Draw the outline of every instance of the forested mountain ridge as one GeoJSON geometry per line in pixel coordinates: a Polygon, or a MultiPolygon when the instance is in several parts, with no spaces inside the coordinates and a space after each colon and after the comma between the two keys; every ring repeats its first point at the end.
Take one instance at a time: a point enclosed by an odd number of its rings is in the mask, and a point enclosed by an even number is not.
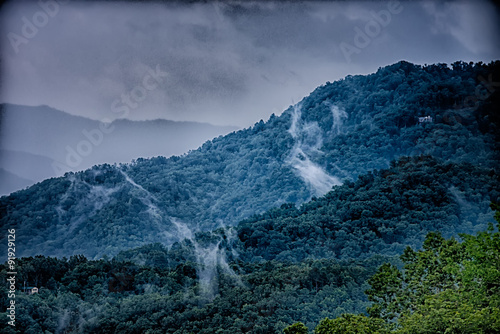
{"type": "Polygon", "coordinates": [[[69,255],[82,253],[88,256],[113,255],[121,250],[152,242],[170,244],[183,239],[188,231],[209,230],[222,226],[234,225],[240,220],[286,203],[300,204],[314,196],[323,195],[333,186],[375,169],[387,168],[391,160],[404,155],[428,154],[445,161],[466,162],[486,168],[496,168],[498,164],[497,150],[498,118],[494,110],[498,92],[492,94],[481,78],[498,78],[499,62],[488,64],[453,63],[452,69],[443,64],[421,66],[401,62],[384,68],[369,76],[353,76],[322,86],[280,116],[273,116],[266,122],[261,121],[252,127],[207,142],[198,149],[180,157],[140,159],[131,164],[116,166],[103,165],[78,173],[71,173],[62,178],[47,180],[30,188],[0,199],[1,225],[17,229],[21,254],[69,255]],[[418,124],[418,116],[431,116],[434,122],[418,124]]]}
{"type": "Polygon", "coordinates": [[[401,157],[391,164],[391,168],[362,174],[355,182],[346,181],[342,186],[336,186],[324,196],[305,203],[298,209],[291,203],[240,222],[236,228],[239,239],[243,244],[242,258],[249,261],[272,260],[299,262],[309,258],[359,259],[377,255],[396,256],[402,253],[405,247],[420,248],[427,232],[439,231],[448,237],[486,229],[493,218],[489,204],[500,199],[500,175],[492,168],[483,168],[467,163],[443,163],[430,156],[401,157]]]}

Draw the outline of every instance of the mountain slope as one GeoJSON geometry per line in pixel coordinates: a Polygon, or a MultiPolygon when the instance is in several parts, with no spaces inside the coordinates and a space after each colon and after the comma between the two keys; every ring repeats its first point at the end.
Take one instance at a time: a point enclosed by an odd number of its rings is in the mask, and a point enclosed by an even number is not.
{"type": "Polygon", "coordinates": [[[198,149],[180,157],[140,159],[131,164],[116,166],[98,166],[86,171],[50,180],[0,200],[1,225],[18,228],[22,255],[41,253],[48,255],[68,255],[82,253],[92,257],[104,254],[114,255],[120,250],[152,242],[161,242],[169,245],[186,237],[187,231],[210,230],[220,226],[233,225],[242,219],[289,202],[300,204],[314,196],[324,195],[332,186],[374,169],[386,168],[392,160],[403,155],[429,154],[445,161],[465,162],[489,168],[498,167],[498,122],[494,121],[498,92],[483,95],[472,108],[465,104],[477,92],[487,91],[480,79],[492,74],[495,79],[499,72],[499,61],[488,65],[455,63],[452,69],[442,64],[423,67],[400,61],[369,76],[350,76],[342,80],[322,86],[278,117],[273,115],[266,123],[262,121],[249,128],[207,142],[198,149]],[[418,116],[432,116],[433,123],[418,123],[418,116]]]}
{"type": "Polygon", "coordinates": [[[241,250],[242,258],[252,261],[261,260],[276,260],[288,262],[299,262],[309,258],[359,259],[377,255],[399,256],[408,245],[419,250],[427,232],[438,231],[449,237],[484,230],[493,219],[490,203],[500,200],[500,175],[493,168],[484,168],[467,163],[442,163],[429,156],[418,156],[409,158],[405,157],[395,161],[389,169],[371,172],[361,176],[354,182],[347,182],[340,186],[336,186],[326,195],[306,203],[299,208],[287,204],[261,215],[257,215],[239,223],[236,228],[239,240],[243,243],[241,250]]]}
{"type": "MultiPolygon", "coordinates": [[[[364,292],[369,288],[369,278],[382,263],[402,264],[395,258],[386,256],[400,254],[404,246],[419,248],[427,231],[439,230],[449,235],[468,229],[483,229],[492,217],[487,200],[500,198],[499,175],[492,169],[486,169],[466,163],[443,163],[429,156],[402,157],[388,169],[360,176],[357,181],[338,186],[324,196],[306,203],[298,209],[290,204],[244,221],[234,228],[186,235],[186,239],[169,247],[156,243],[121,252],[112,259],[89,260],[82,256],[59,259],[40,256],[18,259],[19,277],[41,288],[38,298],[22,295],[17,296],[24,307],[15,315],[21,319],[17,328],[20,332],[63,330],[69,332],[143,333],[149,331],[176,333],[197,332],[216,333],[282,333],[285,327],[299,320],[312,329],[323,317],[336,318],[347,312],[362,313],[371,305],[364,292]],[[38,309],[44,309],[44,317],[39,316],[38,309]],[[64,317],[70,311],[78,316],[64,317]]],[[[438,270],[440,277],[454,277],[433,262],[430,267],[438,270]]],[[[0,269],[0,279],[8,279],[8,265],[0,269]]],[[[437,255],[457,257],[457,248],[437,255]]],[[[494,260],[494,249],[488,248],[488,259],[494,260]]],[[[0,302],[4,307],[8,307],[8,298],[2,298],[0,302]]],[[[427,256],[422,259],[427,270],[429,265],[427,256]]],[[[477,262],[484,265],[482,256],[477,262]]]]}

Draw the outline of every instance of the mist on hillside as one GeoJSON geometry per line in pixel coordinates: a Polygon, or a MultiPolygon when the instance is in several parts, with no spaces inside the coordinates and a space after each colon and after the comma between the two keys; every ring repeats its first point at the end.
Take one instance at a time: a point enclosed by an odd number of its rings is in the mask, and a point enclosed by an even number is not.
{"type": "MultiPolygon", "coordinates": [[[[323,145],[323,134],[317,122],[306,122],[301,119],[301,104],[296,104],[292,110],[292,122],[288,131],[295,140],[295,144],[291,151],[287,161],[298,173],[303,180],[312,190],[316,195],[320,196],[326,193],[335,185],[341,184],[339,177],[328,174],[323,167],[322,167],[310,159],[314,156],[322,155],[324,153],[320,150],[323,145]]],[[[332,108],[333,120],[332,131],[339,132],[342,126],[343,119],[347,117],[345,111],[341,111],[338,107],[334,106],[332,108]]]]}

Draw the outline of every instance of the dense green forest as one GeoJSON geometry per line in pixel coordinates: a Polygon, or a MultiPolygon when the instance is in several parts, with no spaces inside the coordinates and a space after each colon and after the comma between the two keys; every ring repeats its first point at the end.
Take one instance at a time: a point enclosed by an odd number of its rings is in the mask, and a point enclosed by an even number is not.
{"type": "Polygon", "coordinates": [[[183,238],[174,221],[179,221],[193,231],[207,231],[223,226],[234,226],[241,220],[286,203],[301,204],[315,196],[320,196],[347,180],[355,181],[357,177],[373,170],[387,168],[393,160],[401,156],[428,155],[447,161],[477,165],[486,168],[497,168],[499,135],[498,94],[490,83],[498,81],[500,62],[486,64],[457,62],[449,66],[442,64],[423,66],[400,62],[366,76],[353,76],[319,87],[307,97],[278,116],[271,116],[267,122],[262,121],[249,128],[207,142],[198,149],[180,157],[139,159],[132,163],[118,166],[103,165],[78,173],[69,173],[65,177],[50,179],[0,199],[0,225],[18,229],[20,255],[29,256],[40,254],[62,256],[81,254],[94,258],[104,255],[114,256],[121,250],[156,242],[170,245],[183,238]],[[418,116],[431,116],[434,122],[418,124],[418,116]]]}
{"type": "Polygon", "coordinates": [[[401,254],[407,245],[419,248],[427,232],[438,230],[448,236],[485,229],[492,218],[489,207],[490,201],[500,199],[500,176],[494,169],[477,167],[468,163],[440,163],[430,156],[418,156],[409,158],[402,158],[392,164],[392,168],[361,175],[356,182],[347,182],[340,186],[335,186],[332,191],[320,198],[315,198],[298,209],[292,204],[285,204],[262,215],[258,215],[241,222],[237,228],[239,238],[244,244],[249,259],[299,261],[311,257],[317,258],[322,257],[341,259],[367,257],[378,254],[393,256],[401,254]]]}
{"type": "MultiPolygon", "coordinates": [[[[365,261],[343,263],[332,260],[312,260],[297,264],[284,263],[273,261],[260,264],[231,264],[237,274],[231,274],[219,267],[217,278],[207,286],[199,279],[196,265],[189,262],[172,266],[143,265],[113,260],[89,260],[80,256],[74,256],[67,260],[38,256],[19,260],[20,273],[18,277],[43,286],[37,295],[17,295],[16,327],[7,326],[7,316],[3,311],[0,318],[1,333],[54,333],[58,332],[113,333],[278,333],[289,324],[299,320],[310,319],[311,326],[323,317],[335,317],[347,312],[361,312],[370,304],[363,293],[368,287],[366,281],[383,261],[380,257],[365,261]]],[[[1,305],[6,307],[7,295],[3,285],[1,305]]],[[[166,251],[157,245],[156,255],[166,251]]],[[[2,279],[6,279],[5,268],[0,274],[2,279]]]]}
{"type": "MultiPolygon", "coordinates": [[[[43,182],[0,199],[0,226],[16,230],[17,272],[16,327],[8,326],[6,313],[0,313],[0,333],[308,333],[428,333],[449,331],[453,333],[491,333],[499,331],[499,236],[490,204],[500,202],[500,140],[499,93],[489,83],[498,81],[500,65],[499,61],[489,64],[461,62],[420,66],[401,61],[367,76],[353,76],[321,86],[296,105],[251,127],[207,142],[203,146],[180,157],[144,159],[121,165],[103,165],[43,182]],[[23,285],[40,287],[39,293],[31,295],[21,293],[23,285]],[[432,122],[419,123],[419,116],[432,116],[432,122]]],[[[0,305],[8,307],[7,286],[1,285],[0,305]]],[[[0,280],[7,280],[7,264],[1,267],[0,280]]],[[[6,249],[7,243],[3,234],[0,243],[6,249]]]]}
{"type": "MultiPolygon", "coordinates": [[[[496,209],[496,220],[499,226],[489,225],[487,230],[480,232],[475,235],[461,234],[462,242],[452,238],[446,239],[439,233],[432,232],[427,235],[421,250],[416,251],[408,246],[400,257],[404,265],[402,270],[389,263],[383,264],[367,282],[372,286],[365,293],[373,303],[368,309],[369,318],[362,314],[345,314],[333,320],[326,318],[321,321],[315,329],[315,334],[361,333],[500,333],[500,234],[497,229],[500,225],[500,206],[493,203],[492,208],[496,209]]],[[[299,322],[285,328],[284,333],[289,334],[308,333],[303,323],[299,322]]]]}
{"type": "MultiPolygon", "coordinates": [[[[112,259],[91,260],[81,256],[59,259],[42,255],[19,259],[17,281],[20,290],[24,283],[41,287],[39,294],[28,296],[18,294],[17,333],[69,332],[98,333],[280,333],[289,325],[301,320],[310,328],[326,328],[322,333],[337,333],[333,329],[343,321],[347,327],[366,322],[367,333],[392,329],[385,322],[387,310],[405,306],[388,304],[408,300],[409,293],[420,301],[424,300],[419,289],[406,287],[407,280],[423,281],[412,276],[419,274],[438,260],[426,258],[424,264],[415,264],[422,256],[411,250],[421,248],[438,256],[440,252],[449,253],[460,247],[454,239],[447,241],[434,231],[439,229],[446,235],[454,235],[464,230],[475,229],[488,230],[485,216],[490,218],[487,199],[498,197],[498,178],[493,169],[476,169],[468,164],[440,163],[430,156],[398,159],[391,168],[361,176],[356,182],[338,186],[322,198],[315,198],[298,209],[289,204],[241,222],[234,228],[223,228],[210,232],[199,232],[169,248],[157,243],[121,252],[112,259]],[[384,288],[388,272],[399,279],[400,295],[387,298],[382,295],[392,287],[384,288]],[[364,211],[377,209],[374,202],[383,200],[374,194],[383,193],[382,189],[389,189],[387,198],[382,203],[382,215],[369,215],[364,211]],[[398,273],[403,264],[409,278],[398,273]],[[433,247],[456,247],[451,250],[429,249],[433,247]],[[368,310],[373,319],[362,315],[368,310]],[[349,246],[349,253],[341,251],[349,246]]],[[[466,242],[488,238],[495,240],[485,256],[493,265],[484,272],[493,282],[500,244],[497,234],[489,230],[476,237],[461,235],[466,242]]],[[[475,280],[474,275],[484,259],[462,254],[454,259],[466,259],[475,265],[464,271],[469,280],[475,280]]],[[[1,304],[7,306],[7,291],[3,286],[1,304]]],[[[4,266],[0,278],[6,280],[8,268],[4,266]]],[[[446,283],[440,275],[431,281],[446,283]]],[[[432,285],[425,285],[426,291],[436,291],[432,285]]],[[[4,333],[16,333],[12,328],[5,328],[4,333]]],[[[459,264],[449,270],[461,269],[459,264]]]]}
{"type": "MultiPolygon", "coordinates": [[[[234,258],[230,263],[196,264],[189,242],[169,250],[159,243],[123,252],[113,259],[89,260],[81,256],[60,259],[42,256],[23,258],[18,261],[18,281],[42,287],[37,295],[17,295],[17,324],[15,328],[8,326],[6,314],[2,313],[0,323],[2,333],[45,333],[66,332],[101,333],[248,333],[307,333],[307,327],[297,324],[286,326],[299,320],[303,321],[318,334],[347,333],[436,333],[451,329],[453,333],[492,333],[500,331],[500,285],[500,235],[491,223],[486,230],[473,235],[461,234],[462,242],[443,238],[440,233],[432,232],[427,235],[422,250],[405,249],[400,259],[375,256],[366,260],[339,261],[332,259],[310,259],[295,263],[273,260],[250,263],[234,258]],[[213,271],[210,280],[202,280],[207,271],[213,271]],[[369,316],[363,315],[367,308],[369,316]]],[[[1,304],[6,308],[8,303],[6,287],[2,285],[1,304]]],[[[7,266],[3,266],[0,279],[7,279],[7,266]]],[[[221,252],[230,251],[226,242],[218,248],[221,252]]],[[[211,236],[199,235],[208,244],[211,236]]],[[[495,217],[500,224],[500,211],[495,217]]]]}

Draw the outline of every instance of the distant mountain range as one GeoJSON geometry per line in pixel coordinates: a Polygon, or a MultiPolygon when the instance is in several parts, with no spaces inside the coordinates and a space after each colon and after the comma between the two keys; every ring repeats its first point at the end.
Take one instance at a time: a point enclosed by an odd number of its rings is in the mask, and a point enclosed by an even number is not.
{"type": "Polygon", "coordinates": [[[8,104],[1,104],[0,109],[0,169],[4,170],[0,175],[0,194],[7,194],[51,177],[62,176],[65,172],[83,170],[97,164],[110,163],[127,163],[139,157],[150,158],[148,157],[180,155],[198,147],[204,142],[220,135],[226,134],[238,128],[227,126],[215,126],[207,123],[179,122],[165,120],[143,121],[117,120],[108,125],[87,118],[76,116],[45,106],[32,107],[8,104]]]}

